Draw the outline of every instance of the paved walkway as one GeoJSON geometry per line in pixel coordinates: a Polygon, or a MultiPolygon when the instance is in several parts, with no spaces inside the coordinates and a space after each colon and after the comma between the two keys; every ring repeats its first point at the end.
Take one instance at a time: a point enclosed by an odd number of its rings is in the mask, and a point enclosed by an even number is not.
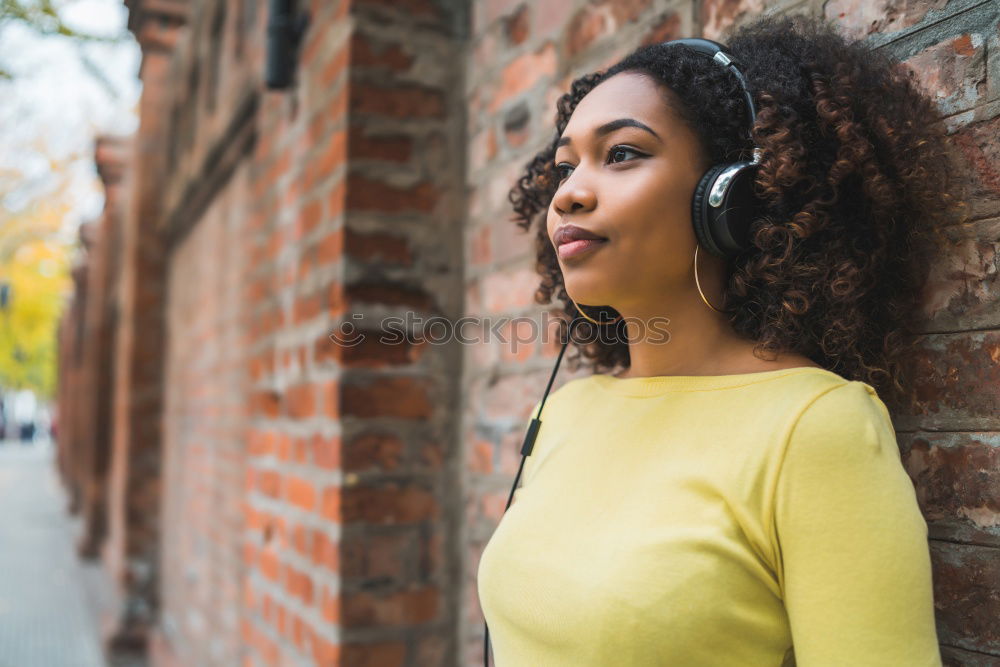
{"type": "Polygon", "coordinates": [[[55,471],[51,446],[47,443],[22,444],[14,441],[2,441],[0,445],[0,667],[103,667],[97,629],[84,587],[83,568],[77,560],[73,543],[73,523],[66,511],[66,498],[55,471]]]}

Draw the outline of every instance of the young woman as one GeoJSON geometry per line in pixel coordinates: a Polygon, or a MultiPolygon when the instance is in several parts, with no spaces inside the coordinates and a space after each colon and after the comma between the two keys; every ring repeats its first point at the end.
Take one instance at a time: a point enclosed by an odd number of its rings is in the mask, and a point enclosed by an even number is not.
{"type": "Polygon", "coordinates": [[[800,17],[768,17],[735,31],[727,47],[703,40],[681,40],[639,48],[612,68],[577,79],[558,105],[555,139],[531,161],[511,196],[521,227],[536,225],[541,304],[557,295],[572,323],[572,343],[597,373],[569,381],[536,405],[522,464],[524,479],[481,557],[477,587],[498,667],[617,665],[697,667],[939,667],[927,529],[901,459],[885,398],[905,389],[902,364],[913,343],[914,317],[936,231],[962,209],[950,178],[946,141],[935,106],[886,54],[844,39],[828,24],[800,17]]]}

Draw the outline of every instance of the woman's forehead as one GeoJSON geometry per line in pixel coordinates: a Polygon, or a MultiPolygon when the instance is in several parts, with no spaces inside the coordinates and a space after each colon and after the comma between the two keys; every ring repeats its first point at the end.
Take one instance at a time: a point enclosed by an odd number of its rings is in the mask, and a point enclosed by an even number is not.
{"type": "Polygon", "coordinates": [[[609,78],[597,85],[582,98],[574,110],[562,136],[571,137],[574,141],[589,140],[591,131],[608,122],[623,118],[635,119],[662,136],[676,121],[666,103],[662,88],[649,77],[635,73],[620,73],[609,78]]]}

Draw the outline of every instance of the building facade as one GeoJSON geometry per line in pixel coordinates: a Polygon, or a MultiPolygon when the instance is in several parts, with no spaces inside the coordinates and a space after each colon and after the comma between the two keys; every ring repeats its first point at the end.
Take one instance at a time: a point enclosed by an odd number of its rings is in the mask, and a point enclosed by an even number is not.
{"type": "MultiPolygon", "coordinates": [[[[893,415],[902,455],[930,529],[939,638],[947,665],[988,665],[1000,660],[1000,506],[1000,290],[997,259],[1000,234],[1000,36],[994,4],[977,0],[926,3],[798,0],[770,3],[736,0],[480,0],[315,0],[303,4],[248,0],[127,0],[130,28],[142,47],[140,125],[135,136],[98,141],[95,157],[107,194],[105,213],[87,229],[87,254],[60,332],[59,469],[86,521],[81,556],[101,559],[115,586],[115,602],[102,625],[111,658],[167,666],[299,665],[472,665],[481,662],[482,620],[474,585],[479,556],[504,510],[530,409],[540,397],[559,349],[554,345],[379,340],[383,318],[536,317],[549,308],[536,303],[533,241],[512,223],[508,190],[531,155],[551,139],[556,101],[576,76],[605,67],[640,44],[693,35],[724,41],[728,30],[765,10],[823,15],[907,63],[938,102],[975,185],[971,224],[951,231],[952,245],[942,249],[925,302],[918,401],[893,415]],[[308,16],[288,86],[269,88],[267,73],[281,70],[267,29],[281,6],[308,16]],[[362,340],[346,346],[330,339],[348,321],[362,340]]],[[[557,385],[576,375],[564,367],[557,385]]]]}

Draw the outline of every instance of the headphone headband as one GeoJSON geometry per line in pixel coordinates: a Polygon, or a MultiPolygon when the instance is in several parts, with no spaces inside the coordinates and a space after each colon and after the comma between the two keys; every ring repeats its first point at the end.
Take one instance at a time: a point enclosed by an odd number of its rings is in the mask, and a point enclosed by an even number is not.
{"type": "Polygon", "coordinates": [[[748,135],[752,137],[750,133],[756,118],[756,110],[746,78],[737,66],[735,58],[725,45],[714,41],[702,38],[682,38],[661,43],[665,46],[685,46],[709,57],[715,62],[728,69],[737,79],[741,87],[748,111],[748,135]]]}

